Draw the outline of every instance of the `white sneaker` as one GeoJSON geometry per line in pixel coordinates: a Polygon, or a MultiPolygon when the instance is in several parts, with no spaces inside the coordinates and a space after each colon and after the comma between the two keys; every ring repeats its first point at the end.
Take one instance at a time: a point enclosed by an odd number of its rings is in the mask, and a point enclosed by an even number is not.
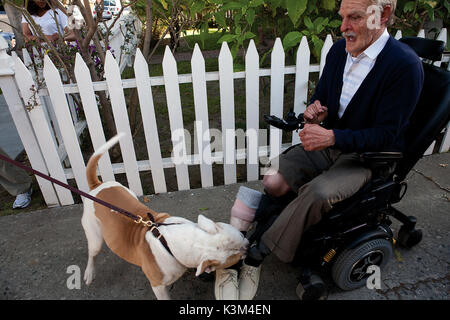
{"type": "Polygon", "coordinates": [[[261,269],[261,265],[258,267],[253,267],[244,263],[240,270],[239,287],[239,296],[240,300],[252,300],[256,294],[258,288],[260,276],[261,269]]]}
{"type": "Polygon", "coordinates": [[[216,300],[239,300],[239,291],[238,274],[237,270],[231,269],[216,269],[215,288],[215,294],[216,300]]]}
{"type": "Polygon", "coordinates": [[[13,204],[13,209],[20,208],[24,208],[28,206],[31,202],[32,187],[27,192],[17,195],[15,200],[13,204]]]}

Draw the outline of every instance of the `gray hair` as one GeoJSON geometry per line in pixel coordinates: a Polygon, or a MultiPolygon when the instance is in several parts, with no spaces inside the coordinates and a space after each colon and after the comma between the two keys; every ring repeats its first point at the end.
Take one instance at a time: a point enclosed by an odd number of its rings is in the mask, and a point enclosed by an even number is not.
{"type": "Polygon", "coordinates": [[[391,14],[386,24],[386,26],[388,26],[392,25],[394,21],[395,15],[394,15],[397,3],[397,0],[369,0],[371,3],[377,6],[382,10],[387,6],[389,5],[391,8],[391,14]]]}

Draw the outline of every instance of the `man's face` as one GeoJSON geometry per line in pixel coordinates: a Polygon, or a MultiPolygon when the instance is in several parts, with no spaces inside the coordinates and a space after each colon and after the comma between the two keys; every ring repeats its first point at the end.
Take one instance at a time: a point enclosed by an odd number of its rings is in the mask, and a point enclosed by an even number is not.
{"type": "Polygon", "coordinates": [[[381,33],[379,28],[369,28],[367,21],[371,14],[371,12],[367,13],[367,9],[372,3],[368,0],[342,0],[339,13],[343,20],[340,29],[346,40],[346,50],[354,56],[356,56],[360,54],[376,40],[381,33]]]}

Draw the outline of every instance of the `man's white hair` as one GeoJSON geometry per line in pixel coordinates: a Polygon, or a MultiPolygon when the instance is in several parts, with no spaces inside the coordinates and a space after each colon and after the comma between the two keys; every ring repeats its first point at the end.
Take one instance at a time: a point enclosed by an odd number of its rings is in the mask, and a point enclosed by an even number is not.
{"type": "Polygon", "coordinates": [[[389,5],[391,8],[391,13],[389,18],[386,24],[386,26],[389,26],[393,24],[395,15],[394,15],[396,7],[397,1],[398,0],[370,0],[370,1],[372,4],[377,6],[382,10],[387,6],[389,5]]]}

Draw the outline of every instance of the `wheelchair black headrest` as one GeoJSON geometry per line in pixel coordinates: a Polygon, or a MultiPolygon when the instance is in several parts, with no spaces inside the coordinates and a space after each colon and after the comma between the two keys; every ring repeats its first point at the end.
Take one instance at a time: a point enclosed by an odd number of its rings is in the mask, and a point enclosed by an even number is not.
{"type": "Polygon", "coordinates": [[[400,179],[404,179],[409,172],[434,140],[438,137],[440,133],[450,120],[450,72],[427,63],[423,63],[424,73],[424,82],[421,94],[417,105],[410,119],[405,138],[405,145],[404,156],[397,166],[396,173],[400,179]]]}
{"type": "Polygon", "coordinates": [[[443,41],[437,40],[428,39],[416,37],[402,37],[399,41],[404,43],[411,47],[415,51],[418,56],[429,60],[436,61],[441,60],[442,54],[446,45],[443,41]]]}

